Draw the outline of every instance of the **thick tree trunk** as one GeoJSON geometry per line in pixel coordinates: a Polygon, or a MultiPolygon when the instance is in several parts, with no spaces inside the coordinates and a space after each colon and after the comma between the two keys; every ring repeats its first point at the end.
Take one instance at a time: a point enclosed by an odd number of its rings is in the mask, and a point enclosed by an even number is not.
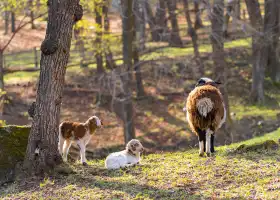
{"type": "Polygon", "coordinates": [[[14,33],[16,28],[15,27],[15,23],[16,17],[15,16],[15,12],[11,12],[11,32],[14,33]]]}
{"type": "Polygon", "coordinates": [[[97,73],[104,73],[103,63],[102,48],[102,11],[100,11],[100,5],[97,4],[96,6],[97,8],[95,10],[95,21],[98,26],[96,33],[96,38],[95,42],[96,46],[96,56],[95,54],[96,59],[97,69],[97,73]]]}
{"type": "Polygon", "coordinates": [[[121,78],[123,86],[123,94],[121,94],[122,98],[122,104],[124,123],[124,137],[126,143],[135,137],[135,131],[133,111],[132,96],[131,87],[130,89],[131,81],[132,64],[133,54],[133,32],[134,16],[132,10],[133,0],[123,0],[122,19],[123,33],[122,31],[123,47],[123,59],[124,63],[121,72],[121,78]]]}
{"type": "Polygon", "coordinates": [[[222,0],[214,0],[213,7],[210,18],[211,20],[211,26],[212,32],[210,37],[212,45],[212,57],[214,64],[214,72],[215,80],[218,80],[222,82],[222,85],[220,89],[224,97],[224,100],[227,112],[227,127],[230,127],[231,121],[230,114],[230,110],[228,98],[227,87],[227,79],[228,73],[227,66],[225,61],[224,48],[223,26],[223,17],[224,1],[222,0]]]}
{"type": "Polygon", "coordinates": [[[166,12],[166,7],[165,0],[158,0],[158,5],[156,11],[155,17],[157,28],[157,41],[164,41],[165,39],[164,35],[162,35],[168,31],[167,23],[166,12]]]}
{"type": "Polygon", "coordinates": [[[171,24],[172,28],[170,37],[169,42],[169,44],[170,46],[181,47],[183,44],[179,34],[179,29],[177,19],[177,13],[176,15],[177,10],[176,5],[176,1],[172,0],[167,0],[167,4],[168,10],[170,16],[171,24]]]}
{"type": "Polygon", "coordinates": [[[268,48],[267,43],[265,40],[263,33],[263,20],[261,15],[260,6],[258,0],[245,0],[250,20],[252,27],[256,30],[253,36],[252,35],[253,67],[252,79],[251,96],[251,101],[253,102],[257,102],[261,104],[264,103],[264,72],[266,68],[267,64],[268,52],[267,54],[268,48]]]}
{"type": "Polygon", "coordinates": [[[268,74],[272,80],[276,82],[280,82],[280,61],[277,50],[279,44],[278,39],[280,36],[280,2],[277,0],[266,0],[265,3],[265,12],[264,27],[265,37],[267,38],[268,44],[268,63],[267,70],[268,74]]]}
{"type": "Polygon", "coordinates": [[[157,34],[158,36],[156,25],[156,21],[154,16],[153,15],[152,9],[149,3],[149,0],[144,0],[143,5],[144,3],[145,9],[145,11],[147,18],[151,33],[152,41],[157,41],[157,34]]]}
{"type": "MultiPolygon", "coordinates": [[[[106,44],[105,52],[106,64],[106,68],[108,69],[112,69],[116,68],[116,65],[113,59],[113,55],[110,48],[110,44],[106,44]]],[[[103,9],[104,23],[104,27],[105,35],[109,35],[110,33],[110,22],[108,14],[108,1],[106,1],[106,5],[104,5],[103,9]]]]}
{"type": "Polygon", "coordinates": [[[201,18],[201,14],[199,8],[199,1],[201,0],[194,0],[194,7],[195,17],[195,21],[194,28],[197,29],[202,28],[203,26],[203,24],[201,18]]]}
{"type": "Polygon", "coordinates": [[[48,22],[45,40],[43,42],[41,46],[41,51],[40,74],[36,100],[35,116],[34,116],[28,142],[25,159],[25,167],[28,172],[42,173],[47,171],[63,161],[62,160],[58,150],[58,131],[60,112],[66,67],[68,61],[70,49],[72,32],[74,23],[82,18],[82,7],[78,4],[80,0],[48,0],[48,22]]]}
{"type": "Polygon", "coordinates": [[[204,74],[204,66],[200,56],[199,48],[197,40],[198,40],[198,36],[196,32],[195,28],[193,28],[191,19],[189,11],[189,4],[188,0],[183,0],[185,15],[187,21],[188,27],[188,33],[190,37],[191,35],[193,46],[194,51],[195,59],[197,66],[193,69],[196,78],[202,77],[204,74]]]}

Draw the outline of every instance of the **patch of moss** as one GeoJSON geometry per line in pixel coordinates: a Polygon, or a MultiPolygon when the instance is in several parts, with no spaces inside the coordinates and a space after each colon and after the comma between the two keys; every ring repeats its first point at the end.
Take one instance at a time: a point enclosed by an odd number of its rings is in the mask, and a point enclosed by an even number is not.
{"type": "Polygon", "coordinates": [[[28,138],[30,130],[30,126],[22,126],[10,125],[12,126],[8,126],[0,127],[0,180],[7,176],[7,173],[11,173],[11,171],[13,171],[16,164],[24,159],[26,149],[28,141],[28,138]]]}
{"type": "Polygon", "coordinates": [[[242,144],[236,148],[235,152],[241,153],[244,152],[252,151],[267,150],[275,150],[279,148],[279,145],[273,140],[267,140],[263,142],[262,142],[249,145],[243,144],[242,144]]]}

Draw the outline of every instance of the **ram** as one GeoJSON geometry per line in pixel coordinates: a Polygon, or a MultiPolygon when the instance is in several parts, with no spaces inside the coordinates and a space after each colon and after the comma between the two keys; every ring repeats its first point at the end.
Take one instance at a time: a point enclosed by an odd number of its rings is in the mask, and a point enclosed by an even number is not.
{"type": "Polygon", "coordinates": [[[188,96],[184,110],[186,111],[186,118],[192,131],[198,136],[199,140],[199,155],[203,157],[205,150],[208,157],[214,152],[214,142],[215,132],[222,126],[226,119],[226,110],[222,95],[219,89],[218,90],[218,85],[222,83],[214,81],[209,78],[200,78],[194,88],[188,96]]]}

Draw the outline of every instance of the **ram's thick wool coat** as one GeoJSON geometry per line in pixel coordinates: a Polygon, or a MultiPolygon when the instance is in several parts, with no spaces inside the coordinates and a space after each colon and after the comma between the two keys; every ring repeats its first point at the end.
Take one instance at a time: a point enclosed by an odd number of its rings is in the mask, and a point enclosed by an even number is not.
{"type": "Polygon", "coordinates": [[[199,155],[203,156],[205,150],[208,156],[214,152],[214,135],[217,130],[222,126],[226,119],[226,111],[222,95],[217,87],[220,83],[212,80],[208,78],[201,78],[197,83],[195,89],[191,91],[187,99],[185,107],[186,115],[187,120],[192,131],[198,136],[199,142],[199,155]]]}
{"type": "Polygon", "coordinates": [[[186,104],[187,112],[187,116],[190,127],[194,133],[197,133],[197,128],[203,130],[210,129],[214,132],[220,128],[221,122],[224,122],[225,115],[225,111],[223,103],[223,99],[222,95],[219,90],[215,87],[211,85],[203,85],[205,86],[196,87],[189,95],[186,104]]]}

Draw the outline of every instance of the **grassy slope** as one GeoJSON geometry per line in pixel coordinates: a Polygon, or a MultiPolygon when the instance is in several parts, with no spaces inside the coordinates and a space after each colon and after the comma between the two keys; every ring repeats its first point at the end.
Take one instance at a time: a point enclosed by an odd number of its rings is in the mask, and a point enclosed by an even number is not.
{"type": "MultiPolygon", "coordinates": [[[[12,185],[2,194],[4,199],[212,199],[280,199],[280,150],[275,151],[271,150],[262,150],[259,152],[250,152],[239,154],[228,154],[229,150],[237,147],[241,143],[228,146],[219,147],[215,157],[207,158],[200,158],[196,149],[184,152],[151,154],[143,157],[142,165],[126,170],[108,171],[104,169],[104,160],[95,161],[91,161],[89,166],[85,168],[78,163],[70,166],[77,173],[66,176],[58,175],[40,182],[34,183],[26,190],[19,191],[16,184],[12,185]]],[[[280,137],[280,128],[279,130],[261,137],[250,140],[242,143],[251,144],[273,138],[276,142],[280,137]]]]}

